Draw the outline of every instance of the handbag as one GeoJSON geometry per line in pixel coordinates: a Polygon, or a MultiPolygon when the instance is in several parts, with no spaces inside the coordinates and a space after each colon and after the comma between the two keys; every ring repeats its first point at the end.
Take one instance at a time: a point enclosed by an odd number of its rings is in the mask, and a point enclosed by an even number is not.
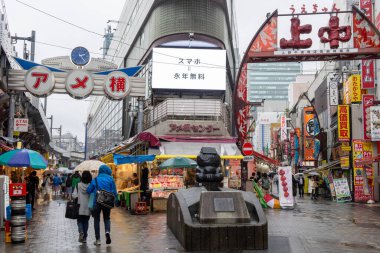
{"type": "Polygon", "coordinates": [[[110,209],[114,208],[115,202],[115,198],[114,194],[108,191],[104,190],[99,190],[97,179],[96,177],[95,180],[97,189],[96,196],[96,203],[102,206],[110,209]]]}
{"type": "Polygon", "coordinates": [[[65,216],[65,218],[72,219],[77,219],[79,214],[79,209],[80,205],[77,203],[77,199],[73,200],[71,200],[67,202],[65,216]]]}

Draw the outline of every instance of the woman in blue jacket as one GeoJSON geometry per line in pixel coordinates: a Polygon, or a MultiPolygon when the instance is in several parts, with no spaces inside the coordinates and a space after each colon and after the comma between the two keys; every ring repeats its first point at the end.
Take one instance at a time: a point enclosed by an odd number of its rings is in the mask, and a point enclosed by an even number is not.
{"type": "MultiPolygon", "coordinates": [[[[96,193],[97,190],[103,190],[111,192],[115,195],[115,199],[117,199],[117,195],[116,186],[113,178],[111,169],[106,165],[101,165],[99,168],[99,173],[97,177],[93,179],[87,189],[87,193],[91,194],[92,193],[96,193]]],[[[93,209],[94,225],[96,240],[94,244],[98,246],[101,244],[100,237],[100,214],[102,211],[103,215],[106,238],[106,244],[111,244],[110,229],[110,215],[111,209],[100,205],[96,205],[96,198],[94,198],[94,207],[93,209]]]]}

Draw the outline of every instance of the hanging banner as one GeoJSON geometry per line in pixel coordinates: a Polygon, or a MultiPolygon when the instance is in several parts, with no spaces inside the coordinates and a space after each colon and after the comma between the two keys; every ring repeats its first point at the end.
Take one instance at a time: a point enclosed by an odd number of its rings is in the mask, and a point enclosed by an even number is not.
{"type": "MultiPolygon", "coordinates": [[[[369,59],[365,59],[367,60],[362,60],[361,66],[362,82],[362,89],[371,89],[375,88],[375,60],[369,59]]],[[[373,21],[373,10],[372,1],[370,0],[360,0],[360,9],[364,10],[364,14],[372,23],[373,21]]]]}
{"type": "Polygon", "coordinates": [[[329,85],[329,100],[330,106],[337,106],[339,103],[339,96],[338,85],[338,81],[336,80],[331,80],[330,78],[329,85]]]}
{"type": "Polygon", "coordinates": [[[284,115],[282,116],[281,117],[281,131],[280,129],[281,133],[281,141],[287,140],[287,125],[286,116],[284,115]]]}
{"type": "Polygon", "coordinates": [[[303,118],[304,124],[303,131],[304,135],[303,139],[303,143],[304,159],[302,160],[309,161],[315,161],[314,154],[315,143],[314,142],[314,137],[316,133],[315,128],[315,116],[314,112],[313,107],[306,107],[302,110],[304,110],[303,118]]]}
{"type": "Polygon", "coordinates": [[[349,106],[347,105],[339,105],[338,108],[338,140],[341,142],[346,142],[350,141],[350,123],[349,121],[350,117],[349,110],[349,106]]]}
{"type": "Polygon", "coordinates": [[[278,168],[279,180],[280,178],[279,185],[279,198],[280,206],[283,207],[293,207],[294,203],[293,195],[292,182],[292,174],[290,165],[285,167],[280,167],[278,168]]]}
{"type": "Polygon", "coordinates": [[[375,98],[373,94],[364,94],[366,95],[362,95],[363,107],[363,126],[364,140],[371,140],[371,128],[370,111],[370,107],[374,105],[374,100],[375,98]]]}
{"type": "Polygon", "coordinates": [[[360,140],[353,140],[353,155],[354,177],[354,187],[355,185],[354,192],[355,202],[365,202],[373,198],[374,187],[373,182],[373,167],[372,163],[373,149],[371,142],[367,142],[360,140]]]}
{"type": "Polygon", "coordinates": [[[380,106],[371,106],[370,109],[370,118],[371,140],[374,141],[380,141],[380,106]]]}

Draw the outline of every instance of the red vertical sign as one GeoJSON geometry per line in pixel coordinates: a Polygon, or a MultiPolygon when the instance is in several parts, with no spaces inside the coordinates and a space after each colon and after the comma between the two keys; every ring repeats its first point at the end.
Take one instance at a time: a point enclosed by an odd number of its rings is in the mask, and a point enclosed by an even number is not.
{"type": "Polygon", "coordinates": [[[374,105],[374,101],[375,97],[373,94],[365,94],[367,95],[362,95],[363,109],[363,123],[364,139],[367,140],[371,140],[371,131],[370,112],[370,107],[374,105]]]}
{"type": "MultiPolygon", "coordinates": [[[[362,89],[371,89],[375,88],[375,61],[373,60],[362,60],[361,68],[362,78],[362,89]]],[[[360,0],[360,8],[365,11],[365,16],[371,21],[373,21],[373,12],[372,1],[370,0],[360,0]]]]}

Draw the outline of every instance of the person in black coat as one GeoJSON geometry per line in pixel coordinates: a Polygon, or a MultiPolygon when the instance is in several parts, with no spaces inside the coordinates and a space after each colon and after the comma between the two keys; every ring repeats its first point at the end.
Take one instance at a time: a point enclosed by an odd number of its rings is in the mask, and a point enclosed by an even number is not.
{"type": "Polygon", "coordinates": [[[296,180],[294,175],[292,175],[292,185],[293,197],[296,197],[297,193],[297,180],[296,180]]]}
{"type": "Polygon", "coordinates": [[[39,179],[37,176],[37,175],[36,171],[32,171],[34,172],[31,172],[28,178],[27,187],[27,189],[31,205],[33,211],[34,210],[35,210],[34,206],[36,193],[38,190],[39,183],[39,179]]]}

